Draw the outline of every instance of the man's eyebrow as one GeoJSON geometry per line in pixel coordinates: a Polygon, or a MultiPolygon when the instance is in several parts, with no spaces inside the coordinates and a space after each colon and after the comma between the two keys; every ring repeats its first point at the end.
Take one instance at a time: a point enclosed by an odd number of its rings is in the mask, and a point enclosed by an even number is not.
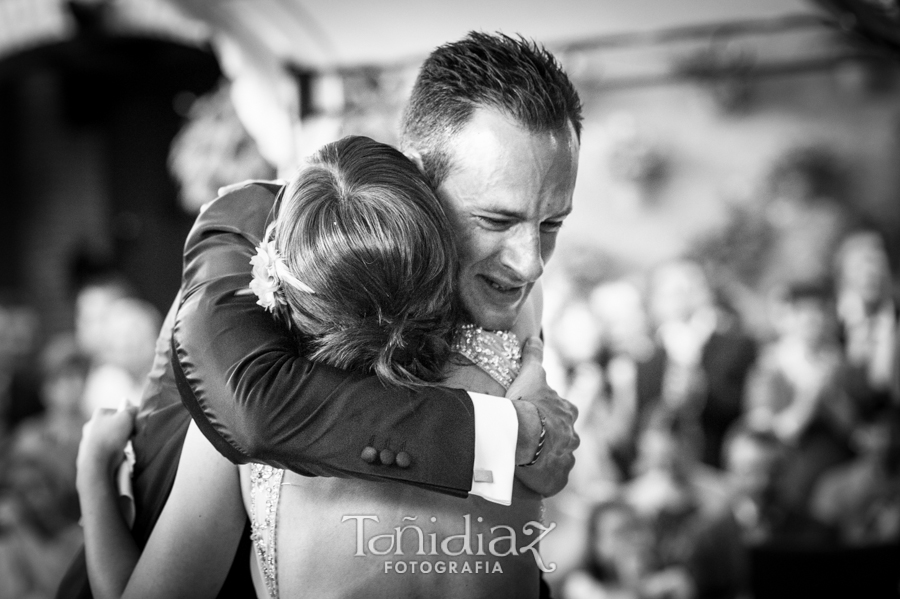
{"type": "Polygon", "coordinates": [[[526,218],[524,212],[510,209],[506,208],[494,207],[484,207],[480,209],[484,211],[484,212],[488,212],[494,215],[506,217],[511,218],[522,219],[526,218]]]}
{"type": "Polygon", "coordinates": [[[569,216],[572,211],[571,207],[554,214],[552,214],[543,219],[545,221],[563,220],[569,216]]]}
{"type": "MultiPolygon", "coordinates": [[[[493,207],[482,207],[481,210],[495,215],[504,217],[524,220],[528,216],[522,211],[517,211],[509,208],[493,207]]],[[[569,216],[574,208],[569,207],[568,208],[557,213],[549,216],[548,219],[554,219],[565,218],[569,216]]]]}

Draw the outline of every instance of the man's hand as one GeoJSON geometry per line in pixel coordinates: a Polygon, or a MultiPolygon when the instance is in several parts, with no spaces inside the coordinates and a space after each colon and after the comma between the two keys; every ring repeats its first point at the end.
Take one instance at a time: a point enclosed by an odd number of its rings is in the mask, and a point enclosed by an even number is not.
{"type": "Polygon", "coordinates": [[[543,344],[539,338],[533,337],[527,341],[523,350],[523,358],[520,373],[507,392],[507,398],[525,400],[513,402],[519,421],[519,433],[516,451],[516,464],[528,464],[533,458],[538,446],[541,428],[538,412],[544,417],[546,434],[540,456],[533,465],[516,468],[516,477],[525,485],[545,497],[554,495],[564,488],[568,480],[568,476],[575,462],[573,453],[581,441],[573,428],[578,411],[572,403],[562,398],[547,385],[545,372],[542,366],[543,344]]]}

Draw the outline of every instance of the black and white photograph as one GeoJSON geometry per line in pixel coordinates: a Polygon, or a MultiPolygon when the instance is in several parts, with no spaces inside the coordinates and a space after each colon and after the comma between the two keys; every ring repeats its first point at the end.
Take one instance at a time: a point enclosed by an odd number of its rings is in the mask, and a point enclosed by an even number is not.
{"type": "Polygon", "coordinates": [[[0,0],[0,573],[0,599],[455,599],[899,599],[900,580],[900,0],[0,0]]]}

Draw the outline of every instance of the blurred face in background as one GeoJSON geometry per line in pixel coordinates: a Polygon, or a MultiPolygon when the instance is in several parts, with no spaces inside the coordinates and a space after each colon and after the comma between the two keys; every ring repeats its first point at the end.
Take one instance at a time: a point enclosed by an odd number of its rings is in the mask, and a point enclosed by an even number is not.
{"type": "Polygon", "coordinates": [[[557,317],[553,322],[552,332],[548,332],[548,340],[567,364],[575,365],[593,360],[597,354],[600,334],[597,323],[588,305],[583,301],[570,301],[563,305],[557,317]]]}
{"type": "Polygon", "coordinates": [[[42,395],[46,408],[50,411],[80,415],[86,382],[86,372],[76,368],[64,368],[45,379],[42,384],[42,395]]]}
{"type": "Polygon", "coordinates": [[[779,455],[774,447],[769,447],[748,437],[738,437],[733,442],[727,455],[726,464],[729,473],[733,475],[735,487],[739,495],[758,500],[762,498],[773,484],[779,459],[779,455]]]}
{"type": "Polygon", "coordinates": [[[640,472],[657,472],[669,474],[675,474],[681,472],[688,457],[683,443],[680,442],[677,436],[668,431],[651,427],[642,432],[639,439],[637,465],[640,472]]]}
{"type": "Polygon", "coordinates": [[[64,487],[66,483],[58,477],[52,468],[47,468],[40,459],[18,456],[13,458],[8,475],[7,483],[11,489],[18,515],[22,517],[23,523],[48,535],[52,535],[65,522],[64,508],[65,494],[64,487]]]}
{"type": "Polygon", "coordinates": [[[625,282],[613,282],[598,286],[591,294],[590,304],[602,332],[604,343],[615,352],[626,352],[632,354],[641,354],[652,349],[643,347],[649,343],[648,325],[640,291],[632,284],[625,282]]]}
{"type": "Polygon", "coordinates": [[[668,322],[688,320],[698,309],[712,307],[712,294],[705,276],[699,265],[691,262],[677,262],[662,266],[653,274],[651,282],[650,310],[656,325],[668,322]]]}
{"type": "Polygon", "coordinates": [[[49,413],[68,416],[80,415],[87,381],[91,366],[91,361],[85,353],[80,350],[73,336],[63,334],[53,338],[46,343],[40,355],[40,368],[42,400],[49,413]]]}
{"type": "Polygon", "coordinates": [[[598,560],[602,563],[614,565],[618,576],[626,581],[636,581],[648,570],[651,557],[652,539],[649,528],[636,512],[624,506],[612,506],[604,510],[595,520],[594,538],[595,542],[593,549],[598,560]]]}
{"type": "Polygon", "coordinates": [[[0,306],[0,372],[9,369],[13,369],[26,363],[34,348],[38,333],[39,324],[36,312],[31,307],[15,305],[0,306]]]}
{"type": "Polygon", "coordinates": [[[466,311],[474,323],[488,329],[503,330],[512,328],[535,282],[542,275],[544,265],[554,251],[557,235],[564,220],[571,210],[579,151],[577,138],[572,127],[562,131],[531,132],[500,112],[484,107],[475,110],[470,121],[449,141],[450,171],[437,190],[454,228],[460,254],[458,292],[466,311]]]}
{"type": "Polygon", "coordinates": [[[890,414],[878,417],[872,421],[858,427],[853,436],[854,445],[861,454],[869,456],[880,461],[894,471],[900,462],[900,422],[897,415],[890,414]]]}
{"type": "Polygon", "coordinates": [[[145,302],[128,298],[123,298],[112,303],[108,311],[104,333],[106,339],[102,352],[105,362],[121,367],[139,381],[143,379],[150,370],[154,358],[155,344],[161,323],[160,315],[153,306],[145,302]]]}
{"type": "Polygon", "coordinates": [[[821,298],[808,297],[791,300],[784,305],[781,312],[779,329],[782,334],[798,341],[808,346],[815,346],[829,339],[835,333],[836,321],[831,302],[821,298]]]}
{"type": "Polygon", "coordinates": [[[124,292],[115,285],[87,285],[80,290],[76,298],[75,311],[75,331],[78,344],[92,359],[104,359],[100,355],[104,352],[107,342],[107,323],[110,310],[115,302],[124,296],[124,292]]]}
{"type": "Polygon", "coordinates": [[[887,254],[881,239],[876,233],[862,233],[850,237],[843,243],[838,254],[838,270],[842,291],[857,294],[864,302],[875,303],[885,298],[890,292],[890,269],[887,254]]]}

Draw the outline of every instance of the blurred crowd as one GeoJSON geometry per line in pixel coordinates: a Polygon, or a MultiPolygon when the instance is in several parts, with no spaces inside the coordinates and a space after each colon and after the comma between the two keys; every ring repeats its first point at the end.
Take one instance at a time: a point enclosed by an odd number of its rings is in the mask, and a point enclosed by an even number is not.
{"type": "MultiPolygon", "coordinates": [[[[870,598],[886,576],[895,585],[900,542],[900,405],[896,387],[898,313],[888,256],[881,235],[869,229],[845,233],[834,254],[835,277],[774,285],[768,298],[769,327],[759,331],[747,327],[741,313],[696,261],[674,260],[639,275],[603,282],[580,294],[563,285],[547,283],[546,364],[552,383],[581,409],[578,426],[582,442],[568,488],[549,507],[566,511],[582,528],[583,556],[559,578],[558,598],[640,598],[775,597],[855,581],[853,589],[870,598]]],[[[61,575],[81,543],[74,463],[83,424],[96,407],[117,408],[123,400],[139,402],[152,361],[161,315],[116,275],[89,278],[74,294],[75,329],[39,344],[39,322],[32,307],[11,298],[0,299],[0,597],[52,597],[61,575]]]]}
{"type": "Polygon", "coordinates": [[[569,486],[554,504],[582,527],[583,555],[559,580],[562,599],[824,596],[896,596],[900,547],[900,403],[895,382],[898,313],[884,237],[870,228],[845,231],[828,249],[834,275],[782,281],[766,290],[767,327],[749,328],[739,306],[699,262],[679,258],[636,275],[600,283],[581,292],[548,284],[548,373],[562,395],[580,406],[579,429],[582,442],[569,486]]]}
{"type": "Polygon", "coordinates": [[[53,336],[42,344],[38,317],[33,306],[14,297],[0,298],[0,598],[54,598],[60,578],[83,542],[75,486],[75,462],[83,425],[96,407],[118,408],[122,401],[139,403],[146,378],[151,367],[161,318],[156,308],[138,297],[123,279],[110,273],[87,278],[73,294],[74,330],[53,336]]]}

